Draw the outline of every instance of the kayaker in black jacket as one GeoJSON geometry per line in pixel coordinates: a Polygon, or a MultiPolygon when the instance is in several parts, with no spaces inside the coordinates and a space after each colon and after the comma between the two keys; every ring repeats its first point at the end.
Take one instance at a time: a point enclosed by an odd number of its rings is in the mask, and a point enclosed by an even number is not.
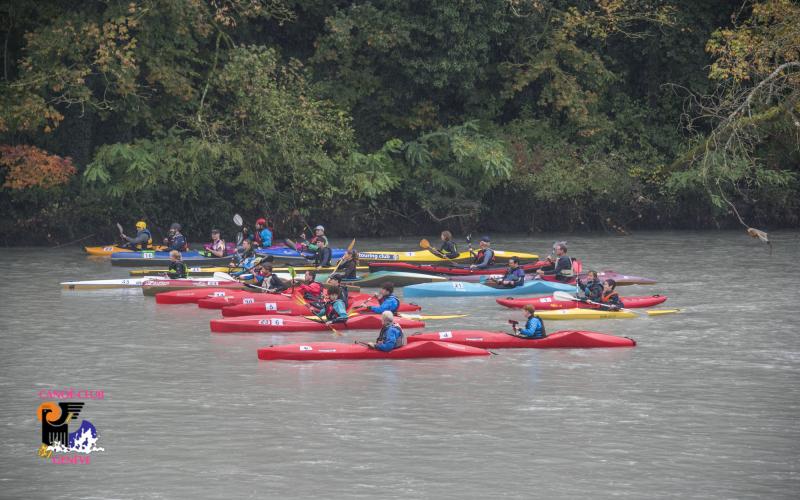
{"type": "Polygon", "coordinates": [[[494,286],[498,288],[514,288],[524,284],[525,276],[525,272],[519,267],[519,258],[515,256],[510,258],[508,264],[509,264],[503,277],[498,279],[490,278],[485,281],[485,284],[489,286],[494,286]]]}
{"type": "Polygon", "coordinates": [[[587,278],[585,282],[579,278],[577,284],[586,299],[597,302],[601,300],[603,292],[603,284],[599,279],[596,271],[590,270],[587,274],[587,278]]]}
{"type": "Polygon", "coordinates": [[[440,237],[443,242],[438,250],[431,248],[430,252],[439,257],[450,259],[456,259],[459,255],[456,245],[452,238],[452,233],[446,230],[441,233],[440,237]]]}
{"type": "Polygon", "coordinates": [[[573,268],[573,259],[567,255],[567,247],[565,242],[559,242],[554,245],[555,253],[555,258],[552,258],[552,262],[536,271],[539,276],[554,276],[557,281],[565,282],[570,280],[574,277],[573,268]]]}
{"type": "Polygon", "coordinates": [[[170,279],[187,278],[188,276],[188,269],[186,265],[182,261],[182,256],[180,252],[176,250],[172,250],[170,253],[170,263],[169,268],[167,273],[170,279]]]}
{"type": "Polygon", "coordinates": [[[181,251],[181,252],[189,250],[188,243],[184,235],[181,234],[182,226],[178,223],[173,223],[170,227],[169,236],[164,239],[164,244],[168,246],[168,249],[173,250],[181,251]]]}
{"type": "Polygon", "coordinates": [[[329,281],[335,277],[337,277],[341,280],[352,280],[357,278],[358,255],[357,250],[353,249],[345,252],[340,261],[339,266],[336,272],[330,276],[329,281]]]}

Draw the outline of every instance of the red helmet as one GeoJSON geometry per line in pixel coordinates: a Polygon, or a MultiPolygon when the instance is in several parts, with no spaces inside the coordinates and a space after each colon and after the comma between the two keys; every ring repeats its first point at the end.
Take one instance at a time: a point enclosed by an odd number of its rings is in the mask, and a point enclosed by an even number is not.
{"type": "Polygon", "coordinates": [[[265,218],[259,218],[258,220],[257,218],[256,224],[262,225],[265,226],[267,222],[265,218]]]}

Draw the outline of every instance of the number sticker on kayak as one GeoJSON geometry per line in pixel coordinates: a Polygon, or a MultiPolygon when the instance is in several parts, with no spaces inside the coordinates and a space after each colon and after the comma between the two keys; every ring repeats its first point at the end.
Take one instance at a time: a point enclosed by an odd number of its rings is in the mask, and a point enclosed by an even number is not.
{"type": "Polygon", "coordinates": [[[452,282],[451,284],[454,289],[463,291],[465,289],[464,284],[463,282],[452,282]]]}
{"type": "Polygon", "coordinates": [[[201,272],[201,268],[199,267],[193,267],[189,268],[190,272],[201,272]]]}
{"type": "Polygon", "coordinates": [[[110,252],[112,252],[114,249],[114,247],[108,246],[107,247],[103,247],[103,251],[110,252]]]}
{"type": "Polygon", "coordinates": [[[265,303],[265,310],[270,311],[276,311],[277,309],[277,303],[273,302],[269,302],[265,303]]]}
{"type": "Polygon", "coordinates": [[[199,283],[199,285],[204,286],[215,286],[219,285],[219,282],[217,281],[206,281],[208,282],[203,282],[199,283]]]}
{"type": "Polygon", "coordinates": [[[310,346],[302,345],[298,347],[300,351],[312,351],[314,347],[310,346]]]}
{"type": "Polygon", "coordinates": [[[439,338],[442,339],[448,339],[453,337],[452,332],[450,331],[441,331],[443,332],[438,332],[439,338]]]}
{"type": "Polygon", "coordinates": [[[552,299],[548,297],[544,297],[539,299],[540,303],[548,303],[552,302],[552,299]]]}
{"type": "Polygon", "coordinates": [[[222,291],[216,291],[218,292],[213,292],[211,295],[214,297],[222,297],[226,296],[226,292],[222,291]]]}
{"type": "Polygon", "coordinates": [[[251,304],[255,302],[255,299],[253,298],[244,298],[242,302],[244,304],[251,304]]]}
{"type": "Polygon", "coordinates": [[[154,254],[152,253],[142,253],[142,258],[147,259],[152,259],[154,256],[154,254]]]}
{"type": "Polygon", "coordinates": [[[260,325],[277,326],[283,326],[283,319],[281,318],[271,318],[267,319],[262,319],[258,321],[259,326],[260,325]]]}

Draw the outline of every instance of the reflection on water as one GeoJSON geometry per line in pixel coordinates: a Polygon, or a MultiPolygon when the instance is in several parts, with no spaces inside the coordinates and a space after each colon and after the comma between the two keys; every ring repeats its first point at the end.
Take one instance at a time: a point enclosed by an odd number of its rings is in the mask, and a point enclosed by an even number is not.
{"type": "MultiPolygon", "coordinates": [[[[79,250],[7,249],[0,258],[6,276],[0,318],[3,345],[0,368],[6,419],[0,434],[5,447],[0,462],[3,498],[37,498],[68,489],[71,496],[98,498],[312,498],[520,498],[671,497],[694,498],[795,498],[798,490],[800,340],[795,326],[797,281],[792,270],[800,257],[797,233],[773,233],[773,256],[739,231],[639,233],[631,237],[579,236],[568,238],[571,254],[585,259],[586,268],[609,269],[658,279],[658,285],[625,287],[622,295],[660,293],[671,297],[665,306],[682,308],[684,314],[623,320],[548,322],[548,331],[571,328],[592,329],[637,339],[637,348],[610,350],[500,350],[490,358],[306,363],[257,361],[256,348],[271,344],[332,339],[328,333],[213,335],[207,323],[220,312],[188,306],[161,306],[135,292],[61,292],[58,281],[125,277],[125,269],[111,267],[104,259],[86,259],[79,250]],[[39,427],[34,414],[41,387],[104,389],[111,399],[87,403],[86,414],[97,427],[106,451],[86,465],[44,465],[36,455],[39,427]]],[[[462,328],[505,330],[521,313],[504,309],[490,299],[417,299],[429,314],[464,313],[469,317],[428,324],[427,331],[462,328]]],[[[530,238],[492,234],[496,247],[544,254],[557,236],[530,238]]],[[[359,249],[413,249],[420,238],[358,241],[359,249]]],[[[378,332],[348,332],[342,342],[373,339],[378,332]]]]}

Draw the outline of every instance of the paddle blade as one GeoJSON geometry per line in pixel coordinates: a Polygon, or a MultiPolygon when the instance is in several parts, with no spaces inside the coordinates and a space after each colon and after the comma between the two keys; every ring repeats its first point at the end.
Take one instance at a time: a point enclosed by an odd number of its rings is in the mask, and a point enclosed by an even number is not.
{"type": "Polygon", "coordinates": [[[221,272],[214,272],[213,275],[214,278],[219,280],[232,281],[238,281],[238,280],[227,273],[221,272]]]}
{"type": "Polygon", "coordinates": [[[296,277],[296,271],[293,266],[289,266],[287,269],[289,273],[292,280],[294,280],[296,277]]]}
{"type": "Polygon", "coordinates": [[[233,221],[236,226],[241,227],[243,224],[243,220],[241,216],[238,213],[233,216],[233,221]]]}
{"type": "Polygon", "coordinates": [[[555,291],[553,295],[554,299],[558,301],[577,301],[576,297],[567,292],[559,291],[555,291]]]}
{"type": "Polygon", "coordinates": [[[421,241],[420,239],[419,246],[423,249],[429,249],[430,247],[430,242],[426,239],[422,239],[421,241]]]}
{"type": "Polygon", "coordinates": [[[648,315],[653,316],[663,315],[668,314],[679,313],[681,309],[663,309],[661,310],[651,310],[645,311],[648,315]]]}
{"type": "Polygon", "coordinates": [[[348,246],[347,249],[348,252],[352,250],[354,247],[356,240],[354,237],[348,246]]]}
{"type": "Polygon", "coordinates": [[[123,228],[121,224],[120,223],[116,223],[116,225],[120,234],[120,235],[124,234],[123,228]]]}

